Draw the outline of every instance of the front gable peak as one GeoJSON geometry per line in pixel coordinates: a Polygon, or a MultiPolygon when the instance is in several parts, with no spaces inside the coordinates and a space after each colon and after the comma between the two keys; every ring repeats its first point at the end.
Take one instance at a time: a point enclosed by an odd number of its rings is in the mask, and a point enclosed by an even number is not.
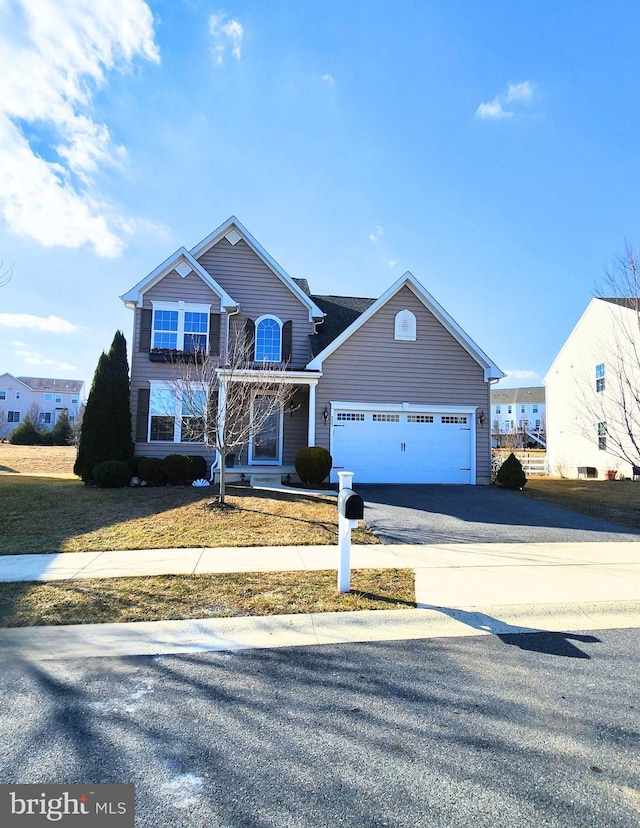
{"type": "MultiPolygon", "coordinates": [[[[308,363],[307,370],[322,370],[322,362],[332,354],[400,291],[406,287],[413,293],[450,334],[470,355],[483,369],[486,381],[506,376],[491,359],[484,353],[457,323],[408,270],[383,294],[356,318],[351,324],[308,363]]],[[[400,338],[412,339],[414,336],[410,318],[407,318],[406,334],[401,334],[400,338]]],[[[401,318],[398,323],[403,323],[401,318]]]]}
{"type": "Polygon", "coordinates": [[[220,311],[224,308],[236,308],[238,304],[196,260],[187,249],[181,246],[177,251],[126,293],[120,297],[128,308],[142,307],[143,297],[146,292],[156,285],[170,273],[175,270],[183,279],[193,272],[220,298],[220,311]]]}
{"type": "Polygon", "coordinates": [[[211,248],[224,239],[233,247],[242,240],[254,253],[308,310],[309,321],[322,319],[324,315],[322,311],[302,288],[271,256],[239,221],[235,216],[232,216],[194,247],[189,252],[194,259],[199,259],[211,248]]]}

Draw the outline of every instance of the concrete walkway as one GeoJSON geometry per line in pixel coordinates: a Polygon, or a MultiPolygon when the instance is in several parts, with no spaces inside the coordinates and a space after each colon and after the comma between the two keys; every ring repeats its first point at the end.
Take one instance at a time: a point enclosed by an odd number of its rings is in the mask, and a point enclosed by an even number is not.
{"type": "MultiPolygon", "coordinates": [[[[640,544],[636,542],[532,544],[528,543],[413,545],[355,545],[352,550],[352,568],[406,567],[415,569],[417,609],[160,622],[49,627],[0,630],[0,657],[62,658],[79,656],[153,654],[314,644],[546,630],[580,630],[613,627],[640,627],[640,544]]],[[[267,571],[299,571],[337,568],[337,547],[314,546],[107,551],[45,555],[0,556],[0,581],[35,581],[168,574],[189,574],[267,571]]]]}

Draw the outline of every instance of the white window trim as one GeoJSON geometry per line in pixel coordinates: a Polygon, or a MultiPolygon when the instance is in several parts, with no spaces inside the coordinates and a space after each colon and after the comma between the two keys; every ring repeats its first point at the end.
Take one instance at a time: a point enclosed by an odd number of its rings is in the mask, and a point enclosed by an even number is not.
{"type": "Polygon", "coordinates": [[[188,303],[183,301],[173,302],[151,300],[152,309],[151,334],[151,349],[154,349],[155,317],[155,312],[164,310],[178,312],[178,324],[176,350],[180,351],[184,350],[184,333],[185,315],[186,312],[207,314],[207,320],[206,345],[205,352],[209,352],[210,322],[211,304],[188,303]]]}
{"type": "MultiPolygon", "coordinates": [[[[181,439],[182,423],[182,402],[176,394],[176,386],[167,382],[155,380],[149,380],[150,390],[149,410],[147,426],[147,442],[156,445],[200,445],[205,443],[198,441],[184,441],[181,439]],[[174,436],[173,440],[151,440],[151,420],[152,416],[164,416],[162,415],[153,415],[151,408],[151,400],[154,390],[159,391],[170,391],[174,396],[175,407],[174,410],[174,436]]],[[[172,416],[168,414],[165,416],[172,416]]]]}
{"type": "MultiPolygon", "coordinates": [[[[273,460],[259,460],[253,458],[253,422],[251,422],[248,449],[248,465],[277,466],[282,465],[283,449],[284,413],[284,406],[281,402],[279,413],[278,458],[273,460]]],[[[272,396],[267,393],[261,392],[257,392],[251,395],[251,406],[250,413],[251,421],[253,421],[254,405],[256,397],[261,396],[272,396]]]]}
{"type": "Polygon", "coordinates": [[[283,328],[283,321],[273,314],[264,314],[256,319],[254,323],[254,336],[255,340],[254,345],[254,362],[282,362],[282,352],[283,344],[282,340],[283,328]],[[278,324],[280,332],[280,352],[278,360],[268,360],[258,359],[257,355],[258,339],[258,327],[260,323],[268,319],[273,320],[278,324]]]}

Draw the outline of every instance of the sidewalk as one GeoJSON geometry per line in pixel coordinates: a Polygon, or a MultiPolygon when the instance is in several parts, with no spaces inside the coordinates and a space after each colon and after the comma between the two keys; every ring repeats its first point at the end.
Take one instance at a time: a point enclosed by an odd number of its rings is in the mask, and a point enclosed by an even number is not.
{"type": "MultiPolygon", "coordinates": [[[[640,545],[636,542],[607,543],[389,545],[355,545],[352,549],[352,568],[414,568],[418,609],[181,621],[51,627],[0,630],[0,657],[58,658],[76,656],[153,654],[316,644],[546,630],[580,630],[613,627],[640,627],[640,545]]],[[[48,580],[152,575],[337,569],[338,550],[334,546],[140,550],[44,555],[0,556],[0,581],[48,580]]]]}

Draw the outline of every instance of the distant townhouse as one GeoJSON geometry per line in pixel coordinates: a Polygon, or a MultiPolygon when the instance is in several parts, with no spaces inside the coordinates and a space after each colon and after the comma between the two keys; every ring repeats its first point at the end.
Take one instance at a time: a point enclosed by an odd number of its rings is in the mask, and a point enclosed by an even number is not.
{"type": "Polygon", "coordinates": [[[36,426],[42,429],[52,429],[63,411],[67,411],[70,420],[73,424],[79,416],[84,396],[84,382],[79,380],[27,377],[23,376],[17,377],[9,373],[0,374],[0,438],[5,438],[30,414],[34,417],[36,426]]]}
{"type": "Polygon", "coordinates": [[[497,447],[508,445],[512,447],[531,447],[544,448],[546,444],[546,407],[545,388],[541,386],[509,389],[491,389],[491,416],[493,445],[497,447]]]}

